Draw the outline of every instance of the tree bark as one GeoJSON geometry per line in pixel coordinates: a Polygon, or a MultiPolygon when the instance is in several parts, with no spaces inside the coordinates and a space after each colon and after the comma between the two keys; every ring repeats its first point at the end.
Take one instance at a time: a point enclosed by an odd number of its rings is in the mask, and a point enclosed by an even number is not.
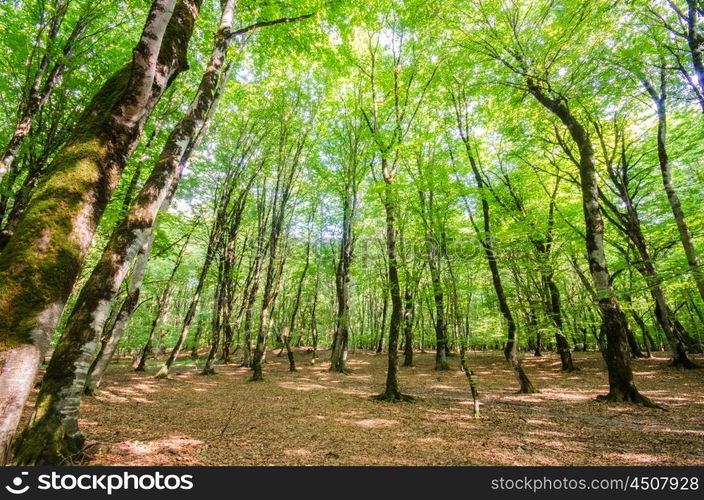
{"type": "MultiPolygon", "coordinates": [[[[672,180],[672,176],[667,148],[667,111],[666,107],[667,97],[666,80],[665,75],[661,74],[660,89],[659,93],[648,80],[643,78],[642,82],[656,107],[658,119],[657,138],[657,145],[659,165],[663,184],[672,213],[675,220],[683,249],[698,291],[704,301],[704,272],[701,268],[692,237],[678,196],[672,180]]],[[[704,85],[704,74],[701,81],[704,85]]]]}
{"type": "Polygon", "coordinates": [[[605,360],[607,364],[609,376],[609,394],[600,398],[611,401],[642,403],[647,406],[657,406],[646,397],[640,394],[636,388],[630,363],[627,338],[627,321],[621,309],[611,284],[607,266],[603,240],[604,227],[599,204],[599,194],[593,146],[586,130],[573,115],[565,100],[560,97],[551,97],[528,76],[526,82],[529,93],[542,105],[559,118],[569,131],[579,150],[579,168],[583,210],[586,232],[586,249],[592,278],[602,319],[601,334],[606,340],[605,360]]]}
{"type": "MultiPolygon", "coordinates": [[[[394,402],[410,399],[405,395],[401,394],[398,381],[398,344],[400,328],[402,320],[402,303],[398,270],[398,263],[396,247],[396,213],[398,209],[398,205],[392,182],[392,180],[385,180],[385,192],[384,203],[386,218],[386,239],[388,274],[389,293],[391,300],[391,314],[389,324],[388,353],[388,362],[386,384],[385,391],[377,398],[386,401],[394,402]]],[[[387,172],[387,166],[383,165],[383,170],[387,172]]],[[[387,159],[382,159],[382,163],[386,163],[387,159]]]]}
{"type": "MultiPolygon", "coordinates": [[[[481,244],[484,249],[492,278],[492,282],[497,298],[500,311],[506,323],[507,333],[507,340],[503,351],[506,359],[513,370],[519,383],[519,393],[533,393],[537,392],[523,368],[518,356],[516,334],[516,325],[505,295],[497,262],[493,247],[490,214],[490,207],[487,198],[482,193],[481,200],[483,219],[483,233],[480,237],[481,244]]],[[[467,153],[477,186],[482,191],[484,187],[484,182],[467,139],[465,143],[467,153]]]]}
{"type": "Polygon", "coordinates": [[[428,257],[435,308],[435,323],[436,347],[435,370],[449,370],[450,368],[446,358],[447,336],[445,319],[444,300],[444,296],[437,256],[437,251],[434,240],[430,236],[426,238],[426,244],[428,253],[428,257]]]}
{"type": "Polygon", "coordinates": [[[330,371],[344,373],[348,371],[346,365],[350,331],[350,272],[353,256],[354,246],[353,227],[356,208],[356,186],[347,182],[345,188],[345,192],[343,196],[343,214],[342,235],[340,245],[340,253],[335,277],[337,306],[336,328],[331,359],[330,371]]]}
{"type": "Polygon", "coordinates": [[[88,395],[93,395],[100,385],[103,376],[106,371],[125,330],[134,311],[138,307],[143,280],[146,273],[148,259],[154,239],[154,234],[151,234],[138,253],[128,288],[128,295],[121,305],[116,318],[103,342],[102,347],[89,372],[84,392],[88,395]]]}
{"type": "MultiPolygon", "coordinates": [[[[163,92],[177,74],[187,67],[185,55],[201,0],[154,0],[140,40],[134,51],[132,63],[125,65],[106,82],[84,111],[66,145],[59,151],[30,201],[14,234],[0,256],[0,309],[10,312],[0,317],[0,341],[4,357],[14,362],[4,364],[0,380],[15,380],[12,390],[0,392],[0,463],[7,459],[4,453],[18,423],[20,412],[39,366],[35,363],[44,353],[77,277],[98,223],[123,170],[139,139],[146,119],[163,92]]],[[[66,447],[77,451],[83,443],[75,428],[69,428],[50,439],[20,439],[22,453],[17,458],[17,464],[60,463],[75,453],[66,453],[66,447]]],[[[62,372],[66,369],[79,374],[78,379],[84,378],[90,361],[77,365],[62,366],[61,352],[64,348],[74,358],[73,346],[65,344],[53,356],[55,369],[62,372]]],[[[92,356],[95,343],[88,343],[77,357],[84,360],[92,356]]],[[[36,411],[30,425],[34,425],[52,405],[47,403],[36,411]]],[[[46,373],[51,378],[57,373],[52,369],[46,373]]]]}
{"type": "Polygon", "coordinates": [[[403,346],[404,358],[403,367],[410,367],[414,366],[413,354],[413,335],[415,304],[414,300],[415,296],[415,291],[411,289],[409,284],[404,293],[403,304],[403,346]]]}
{"type": "Polygon", "coordinates": [[[198,282],[192,296],[190,303],[183,321],[180,333],[176,343],[167,359],[155,376],[155,378],[168,378],[169,372],[173,364],[177,358],[186,339],[197,310],[200,299],[210,267],[219,250],[220,243],[217,232],[217,228],[214,228],[209,239],[209,243],[205,258],[199,275],[198,282]]]}

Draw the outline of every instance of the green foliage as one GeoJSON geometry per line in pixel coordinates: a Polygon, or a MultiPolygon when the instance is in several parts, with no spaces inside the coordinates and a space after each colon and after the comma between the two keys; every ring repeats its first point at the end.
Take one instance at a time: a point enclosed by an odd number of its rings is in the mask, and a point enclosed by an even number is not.
{"type": "MultiPolygon", "coordinates": [[[[215,194],[228,182],[224,171],[240,160],[249,173],[261,169],[252,188],[238,180],[237,189],[251,189],[238,236],[234,315],[244,299],[246,278],[254,260],[258,189],[272,182],[297,140],[307,136],[287,217],[283,284],[275,311],[274,333],[286,322],[304,263],[309,234],[312,250],[294,339],[310,345],[315,320],[323,347],[331,343],[336,317],[335,284],[344,200],[351,184],[357,186],[354,257],[351,272],[352,344],[368,348],[378,341],[386,284],[383,195],[379,164],[383,156],[399,159],[393,188],[398,198],[403,287],[417,287],[414,338],[418,348],[434,345],[432,296],[426,246],[428,234],[442,245],[442,287],[446,295],[451,346],[466,337],[473,346],[498,346],[504,341],[502,323],[480,240],[471,220],[481,224],[480,198],[491,204],[492,238],[509,301],[515,306],[521,347],[532,346],[538,331],[549,345],[556,329],[546,311],[542,273],[553,272],[562,297],[566,333],[572,346],[582,343],[587,330],[592,348],[596,310],[574,267],[586,273],[583,237],[583,218],[574,145],[563,125],[547,113],[526,93],[526,76],[547,85],[552,95],[566,99],[595,142],[601,187],[607,200],[617,203],[606,172],[610,153],[618,153],[615,139],[621,134],[640,187],[636,199],[644,232],[671,301],[678,306],[677,317],[693,335],[701,334],[704,305],[698,296],[679,240],[658,169],[655,109],[640,80],[658,81],[662,71],[668,92],[669,152],[675,185],[700,255],[703,251],[704,144],[701,111],[679,64],[689,67],[685,45],[662,23],[674,14],[666,2],[498,1],[373,0],[360,2],[306,0],[299,2],[238,2],[235,26],[241,28],[263,21],[311,15],[305,19],[263,27],[243,34],[231,60],[234,70],[208,134],[192,158],[169,212],[161,215],[142,295],[147,301],[136,311],[122,344],[130,351],[141,347],[182,238],[197,218],[201,221],[176,277],[173,306],[164,322],[163,346],[174,342],[205,253],[217,209],[215,194]],[[452,94],[461,90],[466,98],[469,139],[488,187],[477,190],[457,126],[452,94]],[[546,239],[553,190],[552,250],[548,257],[536,251],[535,241],[546,239]],[[251,141],[251,150],[243,152],[242,140],[251,141]],[[432,192],[432,213],[427,204],[432,192]]],[[[149,2],[131,1],[103,9],[93,22],[97,34],[75,58],[26,149],[49,143],[47,129],[54,122],[76,123],[75,108],[92,97],[97,84],[125,61],[149,2]]],[[[159,104],[105,214],[84,272],[85,276],[123,213],[124,198],[137,165],[142,167],[140,182],[146,177],[167,135],[189,102],[210,52],[220,3],[206,1],[188,56],[190,69],[159,104]]],[[[0,105],[10,124],[37,56],[30,52],[38,35],[37,2],[0,3],[0,29],[6,34],[0,42],[0,105]]],[[[636,271],[623,234],[607,219],[607,255],[617,291],[653,328],[652,305],[646,284],[636,271]]],[[[218,266],[213,266],[200,312],[208,327],[202,344],[208,341],[218,266]]],[[[75,1],[65,22],[67,30],[84,3],[75,1]]],[[[24,172],[7,189],[10,202],[22,183],[24,172]]],[[[11,129],[2,127],[0,139],[6,140],[11,129]]]]}

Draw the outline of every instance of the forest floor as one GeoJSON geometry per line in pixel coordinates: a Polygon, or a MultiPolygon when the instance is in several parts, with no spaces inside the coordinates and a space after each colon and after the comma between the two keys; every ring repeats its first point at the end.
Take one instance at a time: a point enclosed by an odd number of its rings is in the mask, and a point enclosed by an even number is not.
{"type": "Polygon", "coordinates": [[[132,373],[127,360],[112,365],[97,396],[83,398],[80,426],[92,444],[89,464],[126,465],[648,465],[703,465],[704,457],[704,370],[685,371],[668,368],[664,352],[654,358],[633,360],[637,387],[668,411],[595,401],[596,396],[608,392],[604,362],[599,353],[574,353],[580,372],[562,373],[554,353],[539,357],[524,355],[524,366],[540,393],[528,395],[516,394],[517,384],[500,351],[467,353],[479,385],[482,416],[473,419],[471,397],[466,377],[458,368],[458,356],[449,357],[453,371],[434,372],[434,354],[415,354],[416,366],[399,370],[402,391],[416,397],[416,401],[392,404],[373,400],[371,396],[383,391],[387,356],[361,351],[350,354],[348,375],[328,373],[328,352],[321,352],[317,365],[310,365],[311,355],[302,350],[297,353],[299,372],[289,373],[287,359],[269,351],[263,382],[248,382],[249,371],[236,365],[218,365],[216,376],[202,376],[193,361],[182,359],[169,380],[154,380],[155,362],[147,373],[132,373]]]}

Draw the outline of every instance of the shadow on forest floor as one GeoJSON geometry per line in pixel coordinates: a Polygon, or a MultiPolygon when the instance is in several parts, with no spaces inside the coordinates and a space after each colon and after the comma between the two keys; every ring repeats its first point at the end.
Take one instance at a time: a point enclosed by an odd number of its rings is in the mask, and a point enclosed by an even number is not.
{"type": "Polygon", "coordinates": [[[309,364],[310,356],[303,349],[297,353],[299,372],[289,373],[287,360],[270,351],[265,368],[265,383],[248,384],[249,371],[235,364],[218,366],[216,376],[201,376],[195,363],[180,362],[170,380],[155,380],[152,372],[134,374],[126,361],[112,365],[97,396],[83,399],[80,424],[88,439],[97,441],[90,464],[161,465],[527,465],[704,464],[704,370],[686,371],[668,368],[664,352],[653,358],[633,361],[638,389],[670,411],[594,401],[597,395],[607,393],[605,366],[599,353],[574,353],[575,361],[583,370],[576,373],[561,373],[556,355],[524,356],[524,366],[540,393],[528,395],[516,394],[517,385],[500,352],[468,352],[468,360],[478,378],[482,417],[473,419],[471,398],[466,378],[458,368],[458,356],[449,357],[453,371],[434,372],[434,354],[415,354],[416,367],[401,368],[401,390],[417,398],[413,403],[393,404],[373,401],[369,396],[382,392],[385,379],[386,356],[360,351],[350,354],[350,375],[328,373],[327,352],[321,352],[317,365],[309,364]]]}

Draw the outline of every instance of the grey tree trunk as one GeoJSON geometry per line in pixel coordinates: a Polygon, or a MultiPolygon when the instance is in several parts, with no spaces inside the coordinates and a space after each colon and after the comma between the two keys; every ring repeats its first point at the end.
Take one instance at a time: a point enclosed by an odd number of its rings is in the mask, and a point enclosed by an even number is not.
{"type": "MultiPolygon", "coordinates": [[[[698,291],[704,301],[704,271],[701,269],[691,233],[688,226],[680,201],[673,183],[669,159],[667,151],[667,112],[666,105],[667,97],[666,80],[665,75],[661,73],[661,79],[659,93],[648,80],[643,78],[642,83],[656,106],[658,119],[657,142],[659,165],[663,184],[673,216],[675,220],[683,249],[698,291]]],[[[700,83],[704,84],[704,74],[700,83]]]]}

